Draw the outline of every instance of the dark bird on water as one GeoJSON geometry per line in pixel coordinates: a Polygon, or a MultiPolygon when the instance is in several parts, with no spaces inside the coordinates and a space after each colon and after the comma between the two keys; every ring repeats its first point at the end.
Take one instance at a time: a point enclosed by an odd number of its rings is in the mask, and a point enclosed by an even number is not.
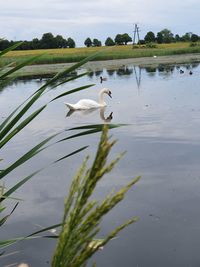
{"type": "Polygon", "coordinates": [[[107,80],[108,79],[101,76],[100,77],[100,83],[102,83],[102,82],[107,80]]]}

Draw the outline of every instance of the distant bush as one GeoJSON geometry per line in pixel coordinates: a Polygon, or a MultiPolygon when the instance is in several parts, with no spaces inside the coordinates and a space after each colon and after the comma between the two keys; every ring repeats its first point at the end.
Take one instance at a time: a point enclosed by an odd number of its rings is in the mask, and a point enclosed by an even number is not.
{"type": "Polygon", "coordinates": [[[140,45],[142,44],[138,45],[134,44],[132,48],[135,49],[142,48],[146,48],[146,45],[142,45],[144,44],[140,45]]]}
{"type": "Polygon", "coordinates": [[[144,45],[146,43],[145,40],[141,39],[143,40],[138,41],[140,42],[140,44],[144,45]]]}
{"type": "Polygon", "coordinates": [[[191,47],[195,47],[200,46],[200,43],[196,42],[191,42],[189,46],[191,47]]]}
{"type": "Polygon", "coordinates": [[[156,48],[158,46],[154,43],[151,42],[147,43],[146,44],[146,48],[156,48]]]}
{"type": "Polygon", "coordinates": [[[141,48],[140,47],[140,46],[135,44],[134,44],[132,48],[135,49],[141,48]]]}

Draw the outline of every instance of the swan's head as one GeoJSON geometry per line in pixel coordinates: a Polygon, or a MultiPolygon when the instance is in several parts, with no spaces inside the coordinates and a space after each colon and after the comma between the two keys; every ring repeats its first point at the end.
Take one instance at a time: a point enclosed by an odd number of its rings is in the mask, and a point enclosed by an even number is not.
{"type": "Polygon", "coordinates": [[[111,99],[112,97],[112,93],[108,88],[104,88],[103,90],[102,88],[102,93],[103,93],[107,94],[111,99]]]}

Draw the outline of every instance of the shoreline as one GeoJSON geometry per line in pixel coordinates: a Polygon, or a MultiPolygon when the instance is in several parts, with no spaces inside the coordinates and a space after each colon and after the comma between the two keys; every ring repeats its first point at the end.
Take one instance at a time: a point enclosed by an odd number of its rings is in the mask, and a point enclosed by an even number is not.
{"type": "MultiPolygon", "coordinates": [[[[145,57],[135,58],[111,60],[97,61],[91,61],[83,65],[80,69],[84,69],[88,71],[95,71],[102,70],[102,68],[106,68],[110,70],[113,69],[117,69],[125,65],[131,64],[142,68],[149,67],[157,67],[161,65],[179,64],[194,63],[200,63],[200,53],[196,54],[187,54],[167,56],[145,57]]],[[[27,66],[17,72],[19,78],[43,77],[45,76],[48,77],[52,76],[58,72],[63,70],[77,63],[58,63],[56,64],[51,64],[33,65],[27,66]]]]}

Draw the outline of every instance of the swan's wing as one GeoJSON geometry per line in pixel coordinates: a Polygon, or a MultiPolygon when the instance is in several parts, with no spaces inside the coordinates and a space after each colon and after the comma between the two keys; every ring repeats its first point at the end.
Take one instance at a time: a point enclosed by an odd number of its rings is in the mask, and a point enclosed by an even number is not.
{"type": "Polygon", "coordinates": [[[88,109],[92,109],[99,108],[100,106],[100,104],[95,101],[88,99],[81,99],[83,100],[79,100],[76,104],[65,103],[70,110],[77,110],[88,109]]]}
{"type": "Polygon", "coordinates": [[[83,99],[79,101],[78,101],[76,105],[79,109],[85,109],[98,108],[100,106],[99,103],[96,102],[96,101],[89,99],[83,99]]]}

